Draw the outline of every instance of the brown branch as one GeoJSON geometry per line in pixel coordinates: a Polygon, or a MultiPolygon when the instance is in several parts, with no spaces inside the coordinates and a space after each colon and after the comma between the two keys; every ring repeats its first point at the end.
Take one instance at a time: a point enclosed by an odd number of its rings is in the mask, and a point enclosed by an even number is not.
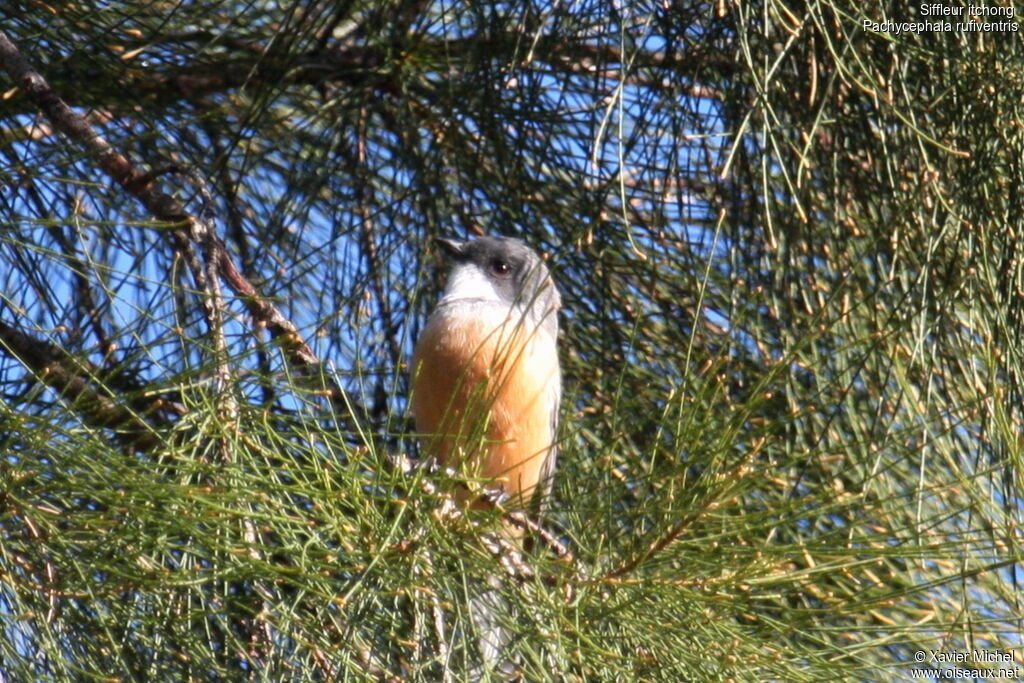
{"type": "MultiPolygon", "coordinates": [[[[10,75],[18,86],[43,112],[54,127],[72,140],[81,144],[91,153],[98,166],[115,182],[159,220],[184,228],[196,224],[196,219],[188,213],[177,199],[155,188],[154,183],[158,175],[142,171],[125,155],[119,152],[94,129],[84,117],[71,109],[53,90],[42,75],[33,68],[4,33],[0,30],[0,64],[10,75]]],[[[280,345],[288,361],[301,370],[319,370],[320,363],[315,354],[302,338],[296,326],[284,316],[278,308],[261,296],[249,280],[239,271],[223,242],[212,235],[208,246],[210,262],[215,264],[218,274],[241,299],[257,325],[267,328],[280,345]]],[[[354,405],[348,400],[340,386],[330,378],[326,378],[326,392],[336,410],[343,408],[348,412],[354,405]]],[[[187,239],[183,230],[172,230],[169,236],[177,250],[184,251],[187,239]]]]}
{"type": "Polygon", "coordinates": [[[160,441],[154,426],[164,426],[170,422],[163,411],[169,406],[160,398],[150,400],[150,410],[144,420],[141,414],[124,406],[95,386],[97,369],[87,362],[76,358],[58,347],[24,333],[0,321],[0,347],[4,348],[34,373],[38,379],[70,401],[74,409],[83,416],[88,425],[114,430],[119,441],[132,448],[146,451],[154,448],[160,441]]]}
{"type": "MultiPolygon", "coordinates": [[[[231,51],[216,58],[204,55],[207,61],[159,68],[131,68],[118,79],[115,90],[162,102],[193,100],[246,87],[322,86],[332,84],[401,95],[390,50],[376,46],[355,44],[352,36],[315,50],[294,54],[278,47],[266,48],[257,42],[203,32],[168,37],[159,44],[138,47],[139,53],[172,50],[181,55],[184,45],[214,43],[231,51]]],[[[558,36],[542,36],[531,54],[531,63],[545,64],[549,70],[601,78],[654,88],[676,88],[693,97],[719,99],[722,94],[715,84],[698,82],[697,77],[724,78],[735,71],[735,63],[721,55],[696,48],[686,52],[626,51],[618,44],[569,39],[558,36]],[[676,74],[666,81],[666,73],[676,74]]],[[[426,70],[433,65],[447,70],[452,60],[474,61],[481,53],[515,55],[523,37],[518,33],[477,35],[453,40],[419,41],[414,48],[426,70]]],[[[59,77],[69,83],[90,83],[84,75],[66,67],[59,77]]],[[[114,104],[94,101],[90,104],[100,109],[114,104]]]]}
{"type": "Polygon", "coordinates": [[[72,140],[81,144],[90,152],[101,169],[128,193],[135,197],[158,219],[175,224],[185,224],[191,219],[178,201],[169,195],[158,191],[153,186],[153,179],[139,169],[124,155],[116,151],[89,123],[84,117],[74,112],[50,87],[43,76],[34,69],[10,41],[4,32],[0,30],[0,63],[23,92],[44,112],[51,124],[72,140]]]}

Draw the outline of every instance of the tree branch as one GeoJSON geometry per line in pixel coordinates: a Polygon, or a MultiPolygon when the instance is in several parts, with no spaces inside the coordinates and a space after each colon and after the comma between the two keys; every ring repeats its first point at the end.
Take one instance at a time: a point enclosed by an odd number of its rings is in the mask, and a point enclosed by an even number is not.
{"type": "MultiPolygon", "coordinates": [[[[163,102],[199,99],[208,95],[229,92],[244,87],[341,84],[354,88],[370,88],[395,94],[401,92],[392,63],[395,57],[379,46],[353,44],[351,36],[321,49],[295,54],[276,48],[269,49],[255,42],[197,32],[173,37],[154,45],[139,44],[138,52],[157,52],[162,48],[182,54],[181,44],[216,43],[230,51],[207,61],[160,68],[136,68],[128,70],[117,82],[117,90],[163,102]]],[[[717,99],[722,95],[717,86],[695,80],[697,72],[709,69],[725,78],[735,70],[735,64],[719,55],[700,52],[671,53],[640,50],[627,53],[619,44],[542,36],[530,54],[529,63],[546,64],[548,69],[569,74],[599,74],[606,79],[654,88],[677,87],[694,97],[717,99]],[[675,72],[681,80],[668,84],[663,80],[665,71],[675,72]]],[[[433,66],[446,69],[453,59],[471,61],[472,56],[484,51],[497,55],[522,39],[518,34],[468,36],[460,40],[422,41],[415,48],[426,70],[433,66]]],[[[60,74],[66,82],[88,83],[89,79],[72,68],[60,74]]],[[[116,106],[111,102],[93,102],[97,107],[116,106]]]]}
{"type": "Polygon", "coordinates": [[[160,442],[154,426],[166,426],[170,421],[165,413],[170,404],[159,398],[149,399],[145,415],[123,405],[94,385],[99,372],[91,364],[72,356],[58,347],[24,333],[0,321],[0,345],[32,371],[38,379],[68,399],[90,426],[112,429],[123,444],[139,450],[150,450],[160,442]]]}
{"type": "MultiPolygon", "coordinates": [[[[86,118],[72,110],[49,85],[44,77],[31,66],[4,32],[0,30],[0,64],[28,96],[43,112],[55,128],[88,150],[99,167],[127,193],[136,199],[157,219],[182,228],[196,224],[196,218],[190,215],[176,198],[155,188],[154,183],[158,174],[143,172],[125,155],[118,151],[90,125],[86,118]]],[[[314,352],[302,338],[297,328],[275,305],[263,298],[249,280],[239,271],[223,242],[215,236],[209,236],[208,256],[215,265],[219,275],[241,299],[257,325],[266,327],[281,347],[288,361],[299,369],[306,371],[314,370],[320,375],[320,363],[314,352]]],[[[354,405],[345,395],[341,387],[330,378],[325,378],[326,392],[336,410],[350,411],[354,405]]],[[[169,237],[177,250],[184,251],[187,239],[183,230],[170,230],[169,237]]]]}

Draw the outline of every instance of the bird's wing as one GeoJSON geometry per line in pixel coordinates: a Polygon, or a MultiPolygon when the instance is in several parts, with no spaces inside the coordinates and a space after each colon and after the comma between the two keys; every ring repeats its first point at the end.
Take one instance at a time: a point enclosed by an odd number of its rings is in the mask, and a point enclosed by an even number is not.
{"type": "Polygon", "coordinates": [[[542,516],[546,512],[554,482],[554,476],[557,460],[557,450],[559,415],[559,409],[561,398],[561,373],[559,369],[548,385],[544,399],[550,413],[551,436],[552,442],[540,471],[540,476],[537,486],[537,491],[539,496],[538,511],[542,516]]]}

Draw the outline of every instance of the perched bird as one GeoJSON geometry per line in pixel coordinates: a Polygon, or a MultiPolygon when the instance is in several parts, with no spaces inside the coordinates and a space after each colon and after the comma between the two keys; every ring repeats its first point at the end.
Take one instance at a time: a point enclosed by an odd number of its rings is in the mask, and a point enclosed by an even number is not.
{"type": "Polygon", "coordinates": [[[524,505],[549,494],[556,457],[556,432],[562,381],[557,350],[559,295],[547,268],[537,254],[518,239],[503,237],[482,237],[465,242],[437,239],[451,266],[446,287],[414,350],[411,404],[417,430],[424,435],[425,450],[440,462],[507,494],[513,504],[524,505]]]}
{"type": "MultiPolygon", "coordinates": [[[[562,384],[557,348],[559,294],[541,258],[520,240],[502,237],[484,237],[464,242],[447,239],[437,239],[451,266],[444,292],[417,343],[414,354],[411,404],[418,432],[423,433],[425,450],[440,462],[507,494],[512,505],[522,506],[537,500],[541,511],[551,486],[556,457],[556,433],[562,384]]],[[[500,595],[501,581],[493,574],[485,587],[469,598],[470,615],[478,637],[482,662],[469,673],[472,680],[481,680],[488,671],[504,677],[515,676],[516,666],[504,653],[513,636],[508,626],[515,622],[514,612],[500,595]]],[[[464,492],[463,498],[473,505],[483,505],[482,499],[464,492]]]]}

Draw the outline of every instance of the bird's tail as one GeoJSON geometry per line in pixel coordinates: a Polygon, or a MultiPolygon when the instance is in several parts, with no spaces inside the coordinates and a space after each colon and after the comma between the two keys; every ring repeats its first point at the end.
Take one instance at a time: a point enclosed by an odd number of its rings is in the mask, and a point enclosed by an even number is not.
{"type": "Polygon", "coordinates": [[[500,581],[495,575],[487,580],[488,587],[469,599],[470,616],[474,627],[480,654],[480,661],[471,672],[471,681],[487,680],[487,675],[500,678],[510,678],[515,676],[518,669],[508,652],[513,635],[509,627],[512,615],[510,606],[500,593],[500,581]]]}

